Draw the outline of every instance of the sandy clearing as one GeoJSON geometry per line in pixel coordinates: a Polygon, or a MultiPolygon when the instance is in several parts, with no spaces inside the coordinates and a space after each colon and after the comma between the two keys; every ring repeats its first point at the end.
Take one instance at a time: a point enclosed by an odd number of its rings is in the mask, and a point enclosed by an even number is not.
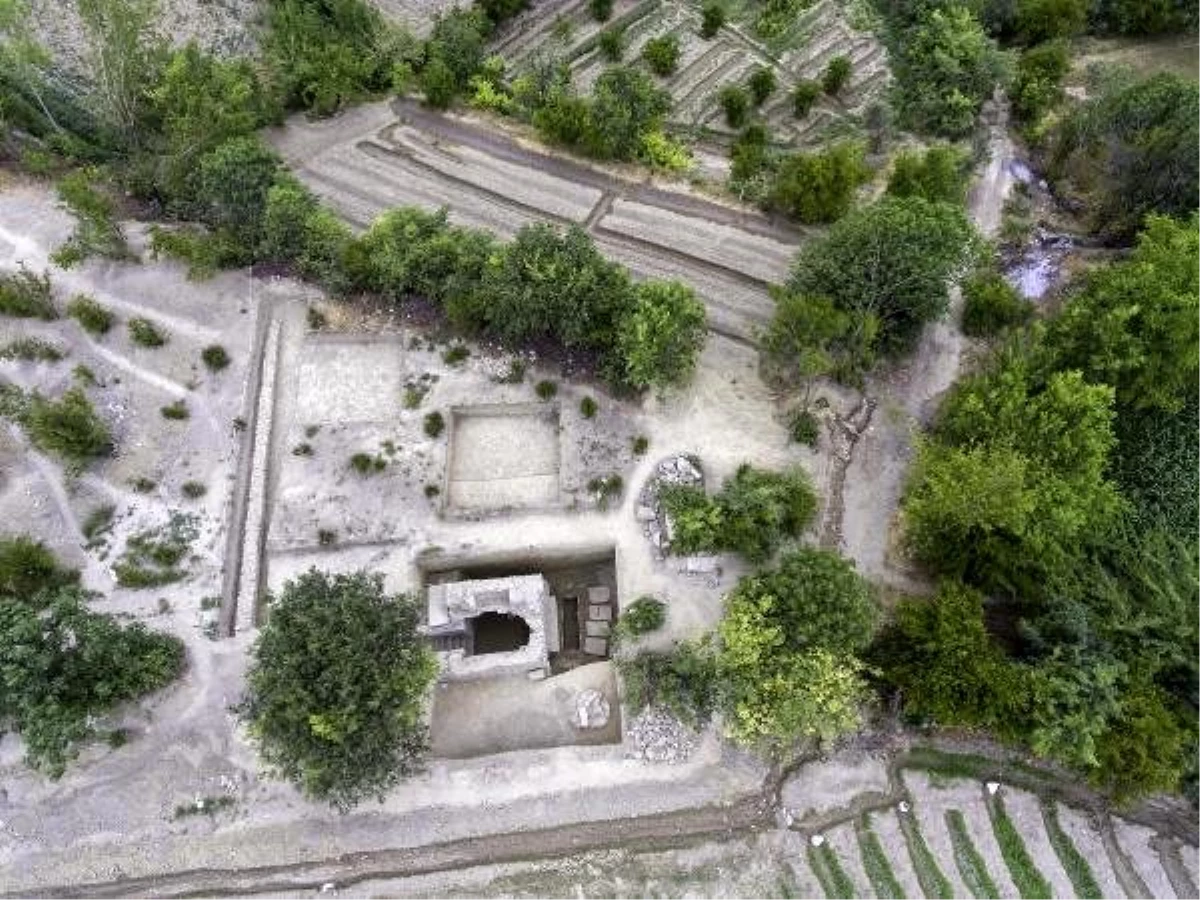
{"type": "Polygon", "coordinates": [[[1172,900],[1176,895],[1168,876],[1159,859],[1157,851],[1150,845],[1155,833],[1152,829],[1137,825],[1119,818],[1113,818],[1113,826],[1119,845],[1137,873],[1150,891],[1150,896],[1164,900],[1172,900]]]}

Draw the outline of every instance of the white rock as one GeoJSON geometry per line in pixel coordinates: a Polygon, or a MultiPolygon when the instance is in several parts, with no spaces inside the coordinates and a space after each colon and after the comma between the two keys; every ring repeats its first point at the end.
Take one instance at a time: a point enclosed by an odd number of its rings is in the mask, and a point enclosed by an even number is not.
{"type": "Polygon", "coordinates": [[[610,706],[606,697],[599,691],[592,689],[581,691],[576,698],[573,724],[580,729],[596,729],[604,727],[608,723],[610,712],[610,706]]]}
{"type": "Polygon", "coordinates": [[[986,782],[986,789],[990,795],[995,795],[1000,787],[999,783],[992,781],[986,782]]]}
{"type": "Polygon", "coordinates": [[[824,844],[825,839],[823,835],[819,834],[814,834],[810,839],[811,844],[818,847],[824,844]]]}
{"type": "Polygon", "coordinates": [[[902,799],[898,804],[898,811],[901,813],[906,813],[910,811],[910,806],[908,802],[902,799]]]}

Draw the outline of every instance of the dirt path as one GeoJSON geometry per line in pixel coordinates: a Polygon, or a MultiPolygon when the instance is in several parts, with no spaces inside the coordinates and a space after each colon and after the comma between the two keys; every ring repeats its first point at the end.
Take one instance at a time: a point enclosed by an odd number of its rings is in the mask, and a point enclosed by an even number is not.
{"type": "MultiPolygon", "coordinates": [[[[932,420],[942,397],[957,378],[968,342],[958,325],[962,302],[960,290],[953,288],[947,316],[927,326],[916,349],[904,362],[869,379],[865,395],[879,407],[858,440],[851,445],[852,457],[846,468],[840,497],[830,496],[830,509],[843,511],[841,519],[826,524],[825,535],[840,535],[840,549],[855,560],[860,571],[875,581],[909,593],[927,589],[919,573],[904,570],[892,557],[893,527],[918,432],[932,420]]],[[[989,120],[989,161],[971,188],[967,209],[975,225],[988,238],[997,232],[1004,203],[1012,182],[1009,166],[1013,150],[1007,131],[1008,113],[1006,100],[998,99],[989,120]]]]}

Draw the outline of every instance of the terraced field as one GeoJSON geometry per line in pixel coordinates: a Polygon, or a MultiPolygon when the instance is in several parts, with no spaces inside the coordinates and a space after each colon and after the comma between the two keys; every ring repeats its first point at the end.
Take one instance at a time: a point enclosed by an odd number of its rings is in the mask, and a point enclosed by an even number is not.
{"type": "MultiPolygon", "coordinates": [[[[779,87],[762,109],[778,140],[800,147],[810,146],[853,128],[863,109],[881,96],[889,80],[886,51],[874,35],[854,29],[837,0],[820,0],[798,17],[790,31],[789,48],[778,54],[752,37],[747,25],[728,24],[710,41],[699,38],[700,4],[665,0],[617,1],[612,19],[602,27],[623,27],[626,39],[625,61],[638,61],[646,41],[670,32],[680,37],[681,51],[677,72],[661,83],[673,96],[672,126],[722,141],[731,135],[718,102],[719,91],[729,84],[745,84],[750,72],[763,65],[774,69],[779,87]],[[791,94],[796,81],[820,77],[831,58],[845,54],[853,64],[851,80],[837,98],[823,97],[803,120],[793,117],[791,94]]],[[[542,5],[507,27],[494,46],[518,72],[540,54],[552,54],[569,60],[576,86],[585,92],[608,64],[596,45],[602,26],[592,19],[585,2],[564,2],[542,5]]]]}
{"type": "Polygon", "coordinates": [[[819,883],[826,897],[1025,897],[1196,897],[1197,861],[1194,843],[1106,813],[1082,809],[1005,783],[948,777],[916,768],[906,768],[887,778],[881,766],[875,769],[880,794],[859,794],[839,810],[803,810],[793,827],[809,837],[807,848],[786,858],[798,884],[819,883]]]}
{"type": "Polygon", "coordinates": [[[453,221],[510,238],[523,226],[537,221],[579,225],[589,230],[603,254],[629,268],[636,278],[680,279],[694,288],[707,304],[713,330],[743,340],[753,340],[756,329],[767,321],[773,309],[766,286],[783,280],[804,233],[774,224],[757,213],[708,201],[697,196],[615,177],[592,168],[534,151],[462,120],[438,115],[406,101],[363,107],[335,121],[313,123],[294,120],[271,137],[299,177],[354,226],[364,229],[377,214],[394,206],[447,207],[453,221]]]}

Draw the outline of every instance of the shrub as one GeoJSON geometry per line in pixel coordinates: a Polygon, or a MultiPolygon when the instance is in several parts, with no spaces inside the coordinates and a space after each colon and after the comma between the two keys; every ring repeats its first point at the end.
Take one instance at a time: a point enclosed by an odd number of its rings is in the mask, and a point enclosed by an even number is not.
{"type": "Polygon", "coordinates": [[[39,276],[28,270],[22,262],[16,272],[0,272],[0,314],[22,318],[38,318],[44,320],[52,320],[58,317],[53,302],[49,277],[46,272],[39,276]]]}
{"type": "Polygon", "coordinates": [[[418,771],[428,743],[424,703],[439,666],[418,629],[418,607],[413,597],[386,595],[382,576],[363,572],[331,575],[313,569],[286,584],[254,646],[246,699],[239,709],[266,763],[311,798],[328,801],[343,812],[368,797],[380,797],[398,782],[418,771]],[[318,680],[305,675],[316,666],[323,672],[318,680]]]}
{"type": "Polygon", "coordinates": [[[455,366],[461,365],[470,355],[470,350],[465,344],[455,344],[444,352],[442,356],[443,362],[448,365],[455,366]]]}
{"type": "Polygon", "coordinates": [[[649,439],[642,435],[632,438],[632,451],[635,456],[642,456],[648,451],[649,445],[649,439]]]}
{"type": "Polygon", "coordinates": [[[546,380],[541,380],[535,386],[535,393],[541,400],[548,401],[556,396],[558,389],[556,382],[546,380]]]}
{"type": "Polygon", "coordinates": [[[668,33],[647,41],[642,50],[642,55],[648,65],[655,74],[664,77],[673,74],[676,70],[680,54],[680,47],[677,35],[668,33]]]}
{"type": "Polygon", "coordinates": [[[269,193],[280,170],[281,158],[255,134],[231,138],[216,146],[198,159],[198,177],[196,195],[196,214],[204,222],[231,238],[235,246],[225,250],[226,263],[250,261],[263,238],[263,223],[269,193]]]}
{"type": "Polygon", "coordinates": [[[317,533],[319,546],[326,547],[336,544],[337,540],[337,535],[336,531],[329,529],[319,529],[317,533]]]}
{"type": "Polygon", "coordinates": [[[450,107],[459,92],[454,72],[442,58],[434,56],[422,69],[420,75],[420,84],[426,103],[436,109],[446,109],[450,107]]]}
{"type": "Polygon", "coordinates": [[[789,423],[789,432],[793,441],[806,445],[815,449],[818,444],[820,432],[820,423],[817,417],[808,409],[802,409],[796,411],[792,416],[789,423]]]}
{"type": "Polygon", "coordinates": [[[721,686],[716,657],[710,640],[679,642],[670,653],[642,653],[632,658],[616,660],[623,687],[623,696],[630,710],[637,711],[653,706],[663,707],[685,724],[694,727],[702,726],[710,720],[719,703],[721,686]]]}
{"type": "Polygon", "coordinates": [[[171,420],[186,420],[191,416],[184,399],[178,399],[170,404],[160,408],[161,415],[165,418],[171,420]]]}
{"type": "Polygon", "coordinates": [[[112,313],[92,298],[83,294],[78,294],[68,304],[66,308],[67,315],[76,320],[84,330],[91,334],[96,335],[107,333],[111,328],[115,318],[112,313]]]}
{"type": "Polygon", "coordinates": [[[822,90],[822,86],[820,82],[813,80],[802,80],[797,82],[793,90],[793,112],[796,118],[803,118],[807,116],[820,97],[822,90]]]}
{"type": "Polygon", "coordinates": [[[787,156],[780,164],[767,198],[768,205],[806,224],[816,224],[832,222],[844,215],[851,207],[856,189],[869,178],[870,173],[863,160],[863,148],[859,144],[842,142],[821,153],[798,153],[787,156]]]}
{"type": "Polygon", "coordinates": [[[364,476],[382,471],[386,466],[388,462],[380,456],[372,456],[366,453],[358,452],[351,456],[349,462],[350,467],[357,473],[364,476]]]}
{"type": "Polygon", "coordinates": [[[186,572],[179,567],[190,551],[192,543],[198,535],[195,516],[173,512],[165,526],[140,531],[129,537],[122,555],[114,565],[113,569],[118,585],[137,589],[161,586],[184,579],[186,572]]]}
{"type": "Polygon", "coordinates": [[[209,370],[214,372],[219,371],[225,368],[229,365],[230,361],[228,354],[222,346],[218,345],[211,345],[206,347],[202,350],[201,357],[203,362],[209,370]]]}
{"type": "Polygon", "coordinates": [[[586,419],[591,419],[596,415],[598,408],[596,401],[591,396],[585,396],[580,403],[580,413],[586,419]]]}
{"type": "Polygon", "coordinates": [[[312,445],[306,442],[302,442],[292,448],[292,455],[300,457],[311,457],[314,453],[312,445]]]}
{"type": "Polygon", "coordinates": [[[775,73],[771,67],[763,66],[756,69],[751,75],[748,81],[749,90],[754,106],[761,106],[770,95],[776,90],[777,84],[775,73]]]}
{"type": "Polygon", "coordinates": [[[602,510],[607,509],[612,500],[619,497],[624,487],[623,479],[621,475],[615,473],[604,477],[597,477],[590,479],[587,485],[588,491],[595,496],[598,508],[602,510]]]}
{"type": "Polygon", "coordinates": [[[191,480],[183,483],[181,489],[184,496],[190,499],[197,499],[205,495],[207,491],[207,486],[199,481],[191,480]]]}
{"type": "Polygon", "coordinates": [[[589,0],[589,9],[590,13],[595,20],[599,22],[607,21],[612,15],[614,0],[589,0]]]}
{"type": "Polygon", "coordinates": [[[19,338],[0,348],[0,359],[7,359],[44,362],[56,362],[64,359],[64,351],[57,346],[46,341],[36,338],[19,338]]]}
{"type": "Polygon", "coordinates": [[[106,425],[97,415],[86,395],[80,388],[74,387],[65,392],[57,401],[48,400],[36,394],[32,396],[22,422],[34,443],[42,449],[59,455],[73,468],[81,467],[94,458],[108,454],[112,448],[111,435],[106,425]]]}
{"type": "Polygon", "coordinates": [[[60,567],[53,553],[41,541],[36,541],[28,535],[19,535],[12,537],[0,537],[0,598],[11,598],[22,601],[29,601],[41,591],[51,590],[76,583],[79,577],[78,572],[60,567]]]}
{"type": "Polygon", "coordinates": [[[632,305],[619,323],[616,342],[621,369],[618,380],[635,388],[665,387],[684,383],[694,371],[695,363],[706,337],[706,310],[690,287],[678,282],[644,282],[636,287],[632,305]]]}
{"type": "Polygon", "coordinates": [[[1008,329],[1025,325],[1033,316],[1033,306],[993,268],[978,271],[963,281],[961,288],[964,298],[962,317],[962,329],[965,334],[974,337],[993,337],[1008,329]]]}
{"type": "Polygon", "coordinates": [[[724,5],[718,0],[706,0],[702,8],[702,18],[700,34],[706,40],[713,38],[724,25],[727,19],[727,15],[724,5]]]}
{"type": "Polygon", "coordinates": [[[90,256],[97,255],[118,260],[130,258],[130,253],[125,238],[116,220],[116,208],[111,198],[94,185],[99,173],[93,168],[81,168],[70,172],[60,180],[58,187],[59,198],[76,219],[76,227],[68,241],[50,256],[57,265],[67,268],[90,256]]]}
{"type": "Polygon", "coordinates": [[[849,80],[852,70],[852,65],[849,58],[841,54],[832,58],[827,65],[822,77],[822,88],[828,95],[835,95],[839,93],[849,80]]]}
{"type": "Polygon", "coordinates": [[[163,346],[167,343],[167,336],[149,319],[139,317],[129,320],[127,327],[132,341],[137,345],[151,348],[163,346]]]}
{"type": "Polygon", "coordinates": [[[442,434],[445,428],[445,421],[443,415],[437,411],[428,413],[425,417],[423,426],[425,434],[431,438],[437,438],[442,434]]]}
{"type": "Polygon", "coordinates": [[[157,488],[157,482],[144,476],[140,476],[131,482],[131,487],[135,492],[143,494],[148,494],[157,488]]]}
{"type": "Polygon", "coordinates": [[[625,46],[625,37],[623,28],[614,27],[603,30],[600,34],[598,40],[598,46],[604,58],[611,62],[619,62],[624,54],[625,46]]]}
{"type": "Polygon", "coordinates": [[[622,611],[614,630],[614,636],[635,638],[661,628],[666,618],[666,605],[661,601],[651,596],[643,596],[638,598],[622,611]]]}
{"type": "Polygon", "coordinates": [[[970,165],[968,157],[964,151],[950,145],[939,145],[930,148],[923,153],[914,151],[903,151],[897,156],[888,182],[887,193],[892,196],[905,197],[916,196],[929,200],[961,205],[965,202],[970,165]]]}
{"type": "Polygon", "coordinates": [[[718,100],[723,110],[726,122],[729,126],[736,129],[740,128],[745,124],[749,111],[749,99],[745,90],[735,85],[728,85],[719,92],[718,100]]]}

